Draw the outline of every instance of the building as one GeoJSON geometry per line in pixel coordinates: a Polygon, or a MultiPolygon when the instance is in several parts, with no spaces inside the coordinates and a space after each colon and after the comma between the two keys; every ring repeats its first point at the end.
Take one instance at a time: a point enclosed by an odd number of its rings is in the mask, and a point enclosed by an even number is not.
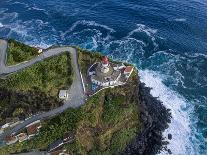
{"type": "Polygon", "coordinates": [[[40,127],[41,129],[41,124],[40,120],[38,120],[26,126],[27,134],[28,134],[28,138],[32,137],[38,134],[39,132],[40,127]]]}
{"type": "Polygon", "coordinates": [[[75,137],[75,132],[73,131],[69,132],[68,132],[64,134],[63,139],[64,144],[65,143],[69,143],[74,141],[75,137]]]}
{"type": "Polygon", "coordinates": [[[16,125],[21,121],[18,120],[20,119],[16,117],[14,118],[6,118],[5,123],[5,124],[1,126],[2,131],[3,130],[7,128],[12,127],[16,125]]]}
{"type": "Polygon", "coordinates": [[[69,155],[68,152],[67,154],[65,149],[58,149],[60,150],[55,150],[49,153],[46,154],[48,155],[69,155]]]}
{"type": "Polygon", "coordinates": [[[16,136],[18,138],[19,142],[22,142],[28,139],[28,135],[25,133],[21,133],[16,136]]]}
{"type": "Polygon", "coordinates": [[[35,48],[39,51],[37,51],[39,55],[40,54],[43,52],[43,49],[37,46],[33,47],[35,48]]]}
{"type": "Polygon", "coordinates": [[[60,139],[58,139],[58,140],[49,145],[48,150],[48,154],[52,154],[52,153],[63,149],[64,141],[60,139]]]}
{"type": "MultiPolygon", "coordinates": [[[[101,60],[101,62],[97,62],[92,65],[88,70],[88,76],[90,77],[91,83],[103,88],[104,87],[112,87],[125,84],[128,79],[133,71],[133,67],[131,66],[126,66],[122,63],[120,63],[110,62],[108,58],[105,56],[103,56],[101,60]]],[[[93,88],[92,89],[93,91],[93,88]]]]}
{"type": "Polygon", "coordinates": [[[68,99],[68,91],[66,90],[60,90],[59,93],[59,98],[64,100],[68,99]]]}
{"type": "Polygon", "coordinates": [[[5,137],[5,141],[7,145],[13,144],[17,142],[18,140],[19,139],[15,136],[13,135],[9,135],[5,137]]]}
{"type": "Polygon", "coordinates": [[[129,78],[131,74],[133,71],[133,67],[131,66],[127,66],[124,70],[124,76],[125,74],[126,78],[129,78]]]}
{"type": "Polygon", "coordinates": [[[115,70],[112,65],[113,64],[110,64],[108,59],[105,55],[103,58],[102,56],[102,61],[94,64],[89,68],[88,74],[91,78],[92,83],[93,83],[100,86],[105,87],[113,86],[117,84],[119,79],[121,75],[121,71],[119,70],[115,70]]]}

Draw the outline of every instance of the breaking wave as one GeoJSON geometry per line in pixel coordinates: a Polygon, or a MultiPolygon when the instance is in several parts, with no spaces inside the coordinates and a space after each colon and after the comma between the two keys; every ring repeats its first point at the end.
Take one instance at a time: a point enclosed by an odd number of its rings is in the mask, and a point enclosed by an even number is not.
{"type": "Polygon", "coordinates": [[[0,24],[0,28],[4,26],[1,22],[0,24]]]}
{"type": "MultiPolygon", "coordinates": [[[[189,113],[191,113],[192,109],[190,107],[188,102],[181,96],[167,87],[163,84],[161,76],[155,72],[147,70],[140,70],[139,73],[140,73],[141,81],[145,83],[147,87],[154,88],[151,90],[151,94],[155,97],[158,97],[163,103],[163,104],[166,108],[171,109],[172,118],[169,127],[164,133],[165,138],[167,139],[167,134],[172,134],[172,140],[169,140],[169,144],[167,147],[171,150],[172,154],[179,155],[177,154],[182,154],[195,155],[196,153],[194,150],[193,144],[192,143],[188,138],[192,136],[192,131],[190,126],[190,122],[189,113]]],[[[164,154],[168,153],[163,151],[159,154],[164,154]]]]}
{"type": "Polygon", "coordinates": [[[184,22],[188,19],[182,18],[175,18],[174,21],[180,22],[184,22]]]}

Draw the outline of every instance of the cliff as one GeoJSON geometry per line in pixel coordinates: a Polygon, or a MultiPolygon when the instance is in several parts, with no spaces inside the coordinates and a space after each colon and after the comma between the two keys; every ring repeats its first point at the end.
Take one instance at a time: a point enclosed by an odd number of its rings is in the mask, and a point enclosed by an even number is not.
{"type": "MultiPolygon", "coordinates": [[[[156,154],[160,149],[165,148],[166,142],[163,141],[162,133],[168,126],[171,116],[169,110],[165,108],[159,100],[151,96],[150,89],[140,82],[138,71],[135,69],[125,85],[112,88],[108,88],[101,91],[88,99],[84,105],[78,108],[69,108],[59,115],[53,117],[44,121],[39,134],[32,139],[22,142],[0,148],[0,154],[4,154],[26,152],[33,150],[42,150],[47,151],[49,145],[58,140],[63,138],[64,135],[69,132],[73,133],[74,140],[70,143],[64,145],[62,149],[66,149],[67,153],[72,154],[148,154],[156,154]]],[[[78,52],[78,62],[83,76],[86,76],[87,70],[90,65],[99,60],[102,55],[77,48],[78,52]]]]}

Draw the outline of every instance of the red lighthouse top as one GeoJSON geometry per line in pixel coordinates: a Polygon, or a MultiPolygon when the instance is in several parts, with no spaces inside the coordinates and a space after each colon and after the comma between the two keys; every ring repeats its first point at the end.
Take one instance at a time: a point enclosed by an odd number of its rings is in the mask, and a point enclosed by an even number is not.
{"type": "Polygon", "coordinates": [[[109,62],[107,57],[105,56],[103,56],[102,59],[102,63],[104,64],[108,64],[109,62]]]}

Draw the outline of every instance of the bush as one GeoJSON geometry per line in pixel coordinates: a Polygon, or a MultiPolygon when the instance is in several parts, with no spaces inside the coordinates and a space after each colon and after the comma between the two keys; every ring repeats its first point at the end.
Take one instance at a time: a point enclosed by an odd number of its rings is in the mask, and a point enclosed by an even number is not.
{"type": "Polygon", "coordinates": [[[8,48],[7,61],[7,65],[14,65],[31,59],[37,56],[38,54],[38,49],[37,49],[33,47],[28,46],[24,44],[11,39],[9,40],[8,41],[8,48]]]}

